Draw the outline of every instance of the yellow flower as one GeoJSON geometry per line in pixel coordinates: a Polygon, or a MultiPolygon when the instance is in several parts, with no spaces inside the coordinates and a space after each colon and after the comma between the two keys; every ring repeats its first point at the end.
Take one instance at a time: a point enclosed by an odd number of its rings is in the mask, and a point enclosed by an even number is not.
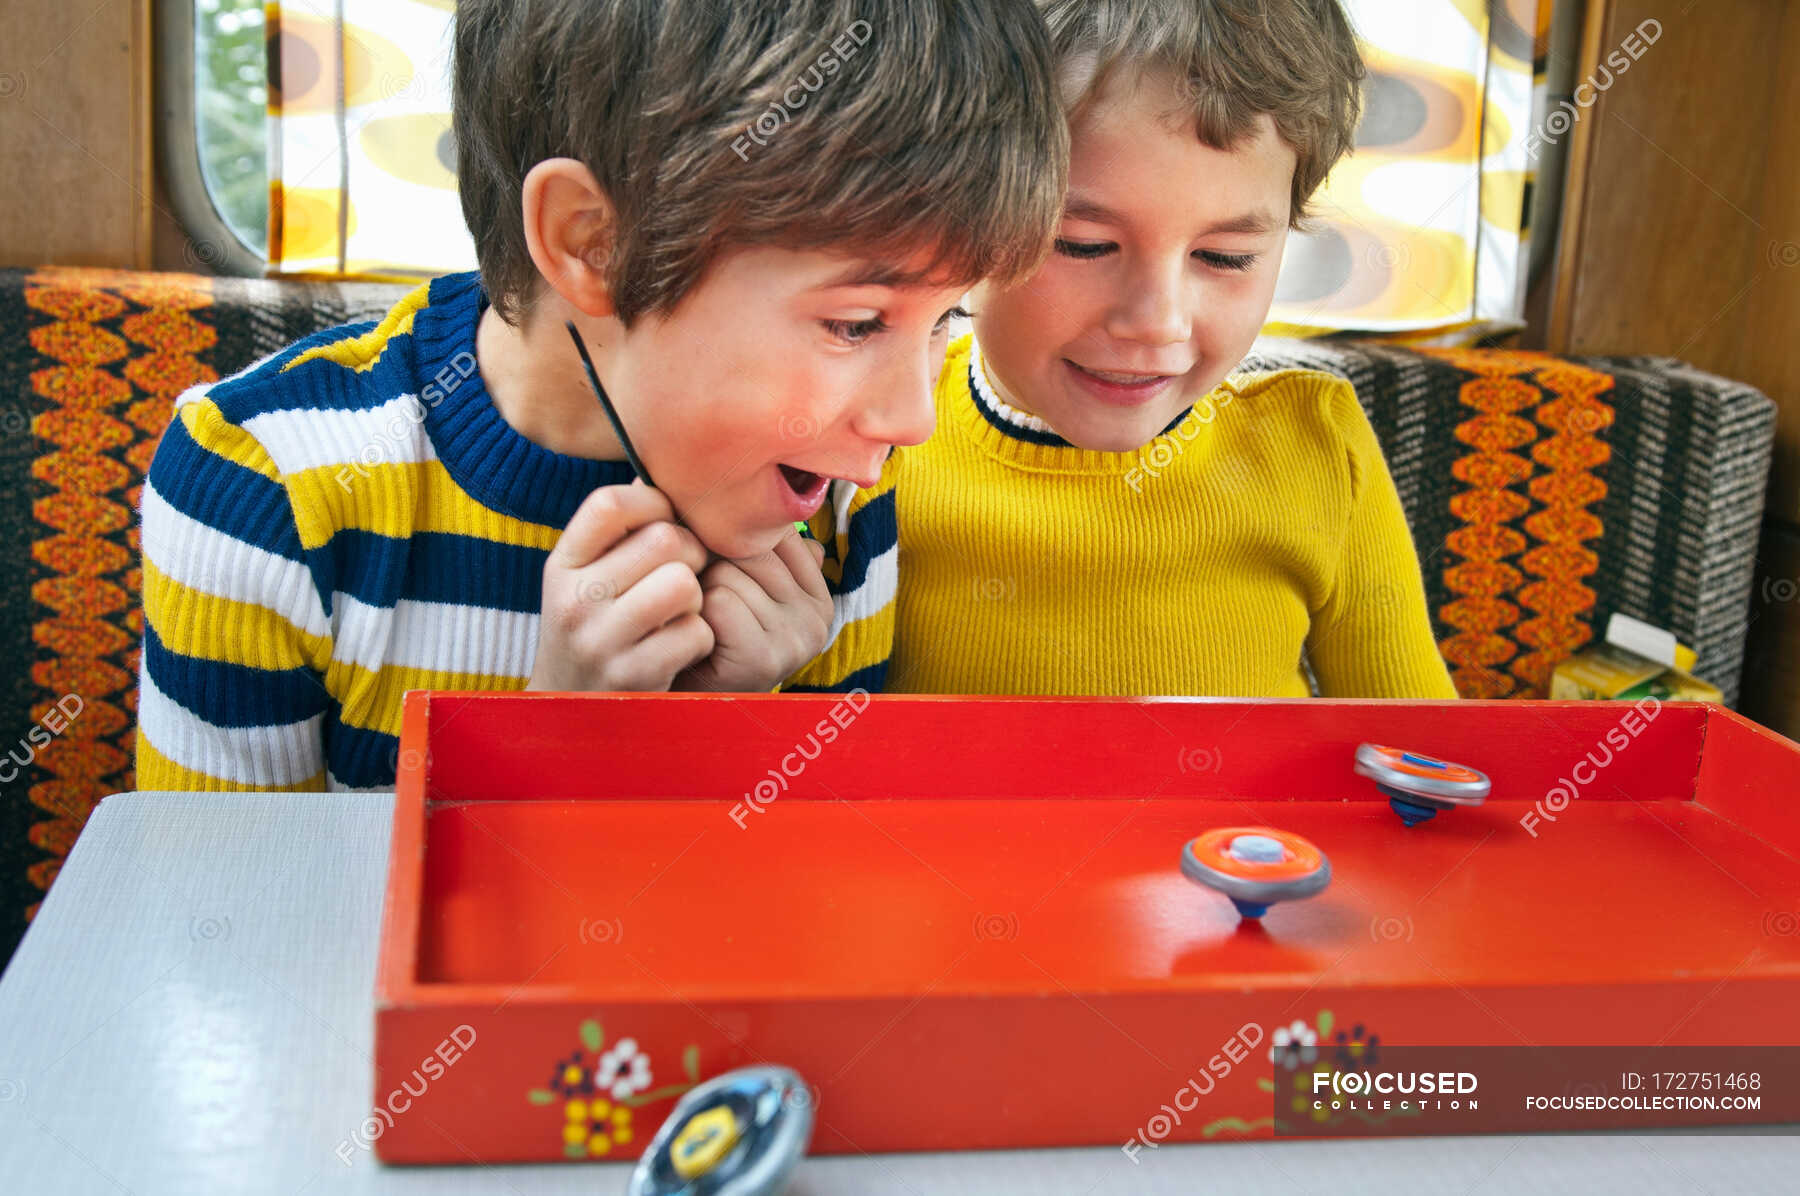
{"type": "Polygon", "coordinates": [[[568,1120],[572,1122],[586,1121],[588,1114],[586,1103],[580,1100],[572,1100],[566,1103],[566,1115],[568,1120]]]}
{"type": "Polygon", "coordinates": [[[612,1142],[606,1134],[596,1134],[589,1139],[587,1144],[589,1153],[593,1155],[604,1155],[610,1152],[612,1142]]]}
{"type": "Polygon", "coordinates": [[[571,1123],[565,1126],[564,1134],[566,1143],[577,1145],[581,1143],[587,1135],[587,1129],[584,1123],[571,1123]]]}
{"type": "Polygon", "coordinates": [[[621,1105],[613,1110],[611,1115],[614,1126],[629,1126],[632,1118],[631,1108],[621,1105]]]}

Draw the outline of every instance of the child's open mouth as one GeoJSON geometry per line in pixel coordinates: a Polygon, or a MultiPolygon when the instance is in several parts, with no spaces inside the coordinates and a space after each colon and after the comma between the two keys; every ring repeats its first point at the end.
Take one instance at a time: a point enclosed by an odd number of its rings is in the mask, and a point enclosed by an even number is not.
{"type": "Polygon", "coordinates": [[[1176,380],[1173,375],[1094,370],[1064,358],[1074,379],[1087,392],[1107,402],[1119,405],[1133,406],[1147,402],[1161,394],[1166,387],[1176,380]]]}
{"type": "Polygon", "coordinates": [[[831,479],[826,476],[781,463],[778,468],[783,484],[785,504],[793,520],[806,520],[818,511],[826,496],[831,479]]]}

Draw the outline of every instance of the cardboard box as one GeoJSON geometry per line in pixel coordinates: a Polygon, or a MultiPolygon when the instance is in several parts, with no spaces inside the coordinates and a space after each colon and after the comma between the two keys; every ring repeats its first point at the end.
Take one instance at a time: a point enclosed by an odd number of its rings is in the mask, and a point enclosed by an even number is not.
{"type": "Polygon", "coordinates": [[[1648,697],[1667,700],[1721,703],[1724,697],[1717,687],[1688,673],[1697,659],[1693,649],[1678,643],[1671,633],[1617,613],[1610,618],[1604,643],[1590,648],[1560,663],[1553,672],[1549,696],[1553,700],[1616,700],[1633,701],[1648,697]]]}

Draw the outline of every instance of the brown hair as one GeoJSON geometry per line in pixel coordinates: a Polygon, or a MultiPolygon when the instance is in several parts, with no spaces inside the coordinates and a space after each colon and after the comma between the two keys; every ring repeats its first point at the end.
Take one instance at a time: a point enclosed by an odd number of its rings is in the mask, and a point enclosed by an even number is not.
{"type": "Polygon", "coordinates": [[[1362,109],[1361,85],[1367,73],[1351,27],[1337,0],[1039,0],[1065,84],[1073,81],[1076,91],[1064,99],[1073,118],[1117,72],[1159,67],[1176,72],[1192,109],[1201,141],[1214,149],[1229,150],[1249,135],[1261,114],[1270,114],[1281,137],[1297,152],[1297,165],[1292,186],[1290,224],[1300,228],[1309,214],[1310,200],[1338,160],[1352,149],[1362,109]]]}
{"type": "Polygon", "coordinates": [[[585,163],[607,193],[617,215],[607,274],[621,320],[673,310],[724,248],[753,245],[836,249],[896,262],[929,253],[929,264],[902,281],[1018,280],[1033,271],[1049,250],[1066,191],[1067,144],[1046,31],[1030,0],[758,0],[458,0],[455,32],[453,117],[462,203],[490,298],[512,323],[528,309],[540,284],[523,232],[522,185],[533,165],[564,156],[585,163]]]}

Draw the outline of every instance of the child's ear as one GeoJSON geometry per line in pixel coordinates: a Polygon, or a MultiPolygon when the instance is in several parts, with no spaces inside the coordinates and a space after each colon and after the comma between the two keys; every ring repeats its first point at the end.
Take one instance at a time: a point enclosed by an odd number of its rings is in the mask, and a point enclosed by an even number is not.
{"type": "Polygon", "coordinates": [[[522,199],[524,231],[530,256],[547,285],[575,308],[592,317],[605,317],[616,312],[605,269],[611,253],[615,226],[613,204],[590,170],[577,160],[562,158],[539,162],[525,177],[522,199]]]}

